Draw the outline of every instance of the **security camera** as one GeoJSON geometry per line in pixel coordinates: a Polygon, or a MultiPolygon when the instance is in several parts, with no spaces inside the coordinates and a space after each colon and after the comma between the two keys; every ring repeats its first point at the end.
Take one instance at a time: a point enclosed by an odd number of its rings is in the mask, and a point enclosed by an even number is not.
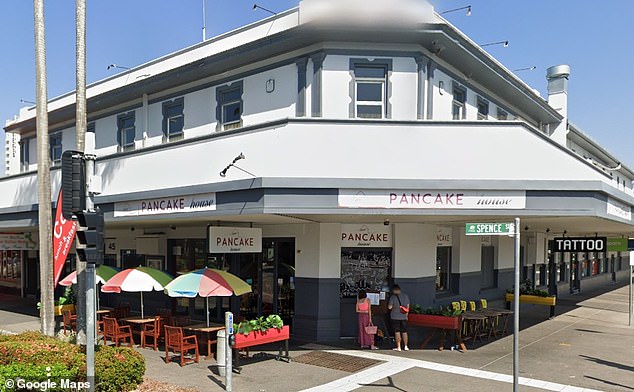
{"type": "Polygon", "coordinates": [[[390,221],[389,219],[385,219],[383,223],[385,226],[389,226],[390,225],[390,221]]]}

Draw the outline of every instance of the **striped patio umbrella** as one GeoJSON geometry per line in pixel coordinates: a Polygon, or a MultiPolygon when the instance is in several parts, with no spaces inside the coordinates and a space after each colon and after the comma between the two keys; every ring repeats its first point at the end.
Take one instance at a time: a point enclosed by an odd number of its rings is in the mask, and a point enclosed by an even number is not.
{"type": "Polygon", "coordinates": [[[234,295],[238,296],[252,292],[251,286],[236,276],[228,272],[221,270],[207,268],[203,268],[177,277],[165,287],[165,292],[171,297],[185,297],[192,298],[198,296],[206,298],[207,325],[209,325],[209,297],[218,296],[230,296],[234,295]]]}
{"type": "Polygon", "coordinates": [[[141,298],[141,317],[144,318],[143,292],[162,291],[167,284],[171,282],[173,278],[168,274],[157,269],[139,266],[141,267],[123,270],[115,275],[102,286],[101,291],[107,293],[134,292],[140,292],[141,298]]]}
{"type": "MultiPolygon", "coordinates": [[[[96,268],[96,284],[104,284],[121,270],[117,268],[105,265],[101,265],[96,268]]],[[[73,272],[60,281],[59,284],[63,286],[69,286],[73,284],[77,284],[77,271],[73,271],[73,272]]]]}

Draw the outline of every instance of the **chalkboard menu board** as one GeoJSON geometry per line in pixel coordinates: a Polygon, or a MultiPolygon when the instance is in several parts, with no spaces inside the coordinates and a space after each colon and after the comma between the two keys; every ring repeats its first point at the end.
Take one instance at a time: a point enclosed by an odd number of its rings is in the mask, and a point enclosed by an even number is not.
{"type": "Polygon", "coordinates": [[[380,292],[388,287],[388,280],[391,276],[392,256],[392,250],[389,248],[375,249],[342,249],[341,258],[341,271],[340,294],[340,298],[356,297],[360,289],[369,292],[380,292]]]}

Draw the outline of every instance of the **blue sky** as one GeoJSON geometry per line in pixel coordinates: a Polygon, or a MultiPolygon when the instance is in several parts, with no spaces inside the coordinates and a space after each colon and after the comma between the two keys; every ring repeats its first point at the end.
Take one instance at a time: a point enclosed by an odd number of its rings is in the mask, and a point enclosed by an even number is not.
{"type": "MultiPolygon", "coordinates": [[[[493,0],[435,0],[438,11],[473,4],[473,13],[470,18],[460,12],[445,16],[478,43],[509,40],[510,47],[495,46],[489,47],[490,52],[510,69],[537,66],[536,70],[519,74],[528,84],[545,94],[545,69],[551,65],[566,63],[572,66],[569,95],[570,119],[630,166],[634,166],[634,159],[631,154],[634,149],[634,125],[627,117],[633,105],[634,78],[629,74],[634,65],[634,52],[631,48],[634,26],[631,22],[634,6],[633,0],[611,0],[603,3],[590,0],[535,0],[525,1],[493,0]]],[[[88,82],[95,81],[113,74],[105,68],[112,63],[127,66],[134,66],[200,41],[201,35],[201,0],[88,0],[88,82]]],[[[35,96],[32,0],[1,0],[0,5],[0,37],[0,50],[4,57],[0,64],[0,119],[4,120],[16,114],[21,106],[20,99],[33,100],[35,96]]],[[[49,98],[74,89],[74,6],[75,0],[46,0],[47,51],[49,98]]],[[[267,16],[263,11],[253,11],[251,0],[207,0],[208,36],[215,35],[267,16]]],[[[261,5],[277,11],[296,6],[297,0],[262,0],[261,5]]]]}

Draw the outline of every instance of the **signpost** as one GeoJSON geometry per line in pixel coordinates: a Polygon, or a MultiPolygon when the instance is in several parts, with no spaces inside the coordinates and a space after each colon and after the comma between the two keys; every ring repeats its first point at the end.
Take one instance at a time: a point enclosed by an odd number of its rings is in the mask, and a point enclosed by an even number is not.
{"type": "Polygon", "coordinates": [[[225,391],[232,392],[232,373],[233,372],[232,365],[232,346],[231,342],[233,333],[233,312],[225,312],[225,332],[226,330],[225,339],[225,391]]]}
{"type": "Polygon", "coordinates": [[[629,296],[628,317],[629,315],[628,322],[628,326],[632,327],[633,316],[633,312],[634,300],[632,296],[633,292],[632,283],[632,277],[634,270],[634,251],[630,251],[629,256],[629,273],[628,277],[629,287],[629,296]]]}
{"type": "Polygon", "coordinates": [[[513,351],[513,392],[519,392],[519,323],[520,291],[520,219],[516,217],[513,223],[465,223],[465,235],[470,236],[514,236],[514,296],[513,351]]]}

